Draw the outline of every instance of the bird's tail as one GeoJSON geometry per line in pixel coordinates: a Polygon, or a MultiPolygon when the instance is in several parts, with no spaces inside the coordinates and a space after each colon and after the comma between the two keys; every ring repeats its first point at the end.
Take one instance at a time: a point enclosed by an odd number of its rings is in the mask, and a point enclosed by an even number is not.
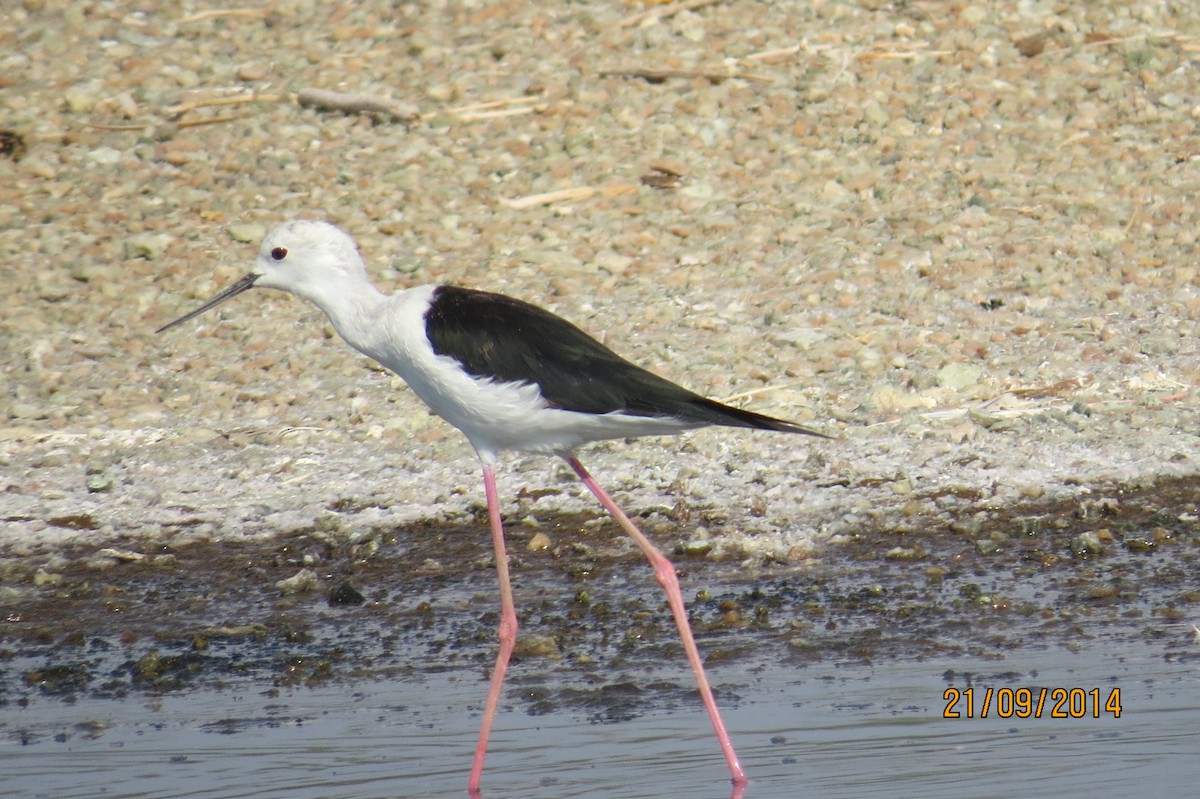
{"type": "Polygon", "coordinates": [[[714,400],[700,397],[693,405],[697,412],[697,421],[702,420],[710,424],[767,430],[799,434],[828,439],[832,437],[791,421],[784,420],[723,404],[714,400]]]}

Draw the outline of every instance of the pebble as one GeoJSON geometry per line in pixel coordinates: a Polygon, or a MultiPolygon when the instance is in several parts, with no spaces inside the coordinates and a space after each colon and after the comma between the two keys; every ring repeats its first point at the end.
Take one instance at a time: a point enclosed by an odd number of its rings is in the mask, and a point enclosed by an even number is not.
{"type": "Polygon", "coordinates": [[[40,567],[35,573],[33,579],[35,587],[42,587],[61,583],[64,576],[58,573],[47,572],[40,567]]]}
{"type": "Polygon", "coordinates": [[[980,554],[987,555],[1001,553],[1004,549],[998,541],[989,538],[987,539],[978,539],[975,543],[976,549],[980,554]]]}
{"type": "Polygon", "coordinates": [[[313,571],[307,568],[303,568],[295,574],[274,584],[285,596],[316,591],[320,589],[321,585],[320,577],[313,571]]]}
{"type": "Polygon", "coordinates": [[[527,544],[528,551],[541,551],[549,549],[552,545],[550,537],[543,532],[537,532],[532,536],[527,544]]]}
{"type": "Polygon", "coordinates": [[[96,553],[96,557],[109,559],[121,563],[134,563],[143,561],[146,556],[142,553],[130,550],[114,548],[102,548],[96,553]]]}
{"type": "Polygon", "coordinates": [[[221,433],[210,428],[202,427],[183,427],[177,431],[177,436],[180,443],[191,444],[205,444],[221,437],[221,433]]]}
{"type": "Polygon", "coordinates": [[[1104,553],[1104,546],[1098,534],[1092,531],[1086,531],[1075,536],[1071,539],[1070,546],[1073,553],[1079,556],[1096,555],[1104,553]]]}
{"type": "Polygon", "coordinates": [[[230,237],[236,242],[253,244],[258,245],[266,235],[268,231],[266,225],[255,223],[241,223],[228,226],[226,229],[230,237]]]}
{"type": "Polygon", "coordinates": [[[951,389],[960,390],[978,382],[982,375],[983,371],[981,367],[975,364],[959,363],[946,365],[937,371],[936,376],[937,385],[951,389]]]}
{"type": "Polygon", "coordinates": [[[97,81],[89,81],[84,83],[76,84],[69,87],[63,92],[63,101],[69,112],[76,114],[85,114],[91,111],[99,101],[102,95],[102,85],[97,81]]]}
{"type": "MultiPolygon", "coordinates": [[[[47,414],[46,408],[32,403],[27,402],[15,401],[9,406],[8,413],[11,419],[41,419],[46,418],[47,414]]],[[[43,457],[43,465],[50,466],[61,465],[52,461],[46,462],[49,456],[43,457]]]]}
{"type": "Polygon", "coordinates": [[[123,158],[122,151],[114,148],[105,146],[90,151],[87,155],[88,160],[95,164],[108,166],[115,165],[121,162],[123,158]]]}
{"type": "Polygon", "coordinates": [[[43,159],[35,157],[30,157],[23,160],[21,165],[24,171],[28,173],[44,180],[51,180],[58,176],[58,171],[56,167],[43,159]]]}
{"type": "Polygon", "coordinates": [[[270,73],[271,69],[268,64],[261,62],[247,62],[238,66],[236,70],[236,75],[239,80],[250,82],[264,80],[270,73]]]}
{"type": "Polygon", "coordinates": [[[70,266],[68,272],[73,279],[84,283],[115,278],[119,273],[119,269],[116,265],[97,261],[75,261],[70,266]]]}
{"type": "Polygon", "coordinates": [[[174,240],[170,234],[152,234],[146,233],[127,237],[125,244],[127,258],[143,258],[149,260],[155,260],[162,256],[174,240]]]}
{"type": "Polygon", "coordinates": [[[332,606],[355,606],[363,604],[366,600],[362,593],[358,590],[348,581],[344,581],[328,593],[328,603],[332,606]]]}
{"type": "Polygon", "coordinates": [[[553,636],[523,633],[519,633],[513,652],[519,655],[532,657],[555,658],[562,657],[557,641],[553,636]]]}
{"type": "Polygon", "coordinates": [[[1132,552],[1151,552],[1158,548],[1158,541],[1141,533],[1126,535],[1122,542],[1126,549],[1132,552]]]}
{"type": "Polygon", "coordinates": [[[611,250],[603,250],[596,254],[595,264],[599,269],[612,275],[620,275],[636,262],[632,257],[620,254],[611,250]]]}
{"type": "Polygon", "coordinates": [[[112,490],[114,482],[111,476],[105,472],[100,472],[87,475],[86,484],[88,493],[106,493],[112,490]]]}

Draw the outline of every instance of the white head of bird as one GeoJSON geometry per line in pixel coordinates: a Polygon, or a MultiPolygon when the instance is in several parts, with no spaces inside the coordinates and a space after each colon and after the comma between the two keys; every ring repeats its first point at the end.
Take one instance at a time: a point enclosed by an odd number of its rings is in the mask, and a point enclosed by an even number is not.
{"type": "Polygon", "coordinates": [[[255,287],[280,289],[312,302],[324,312],[342,335],[348,339],[353,338],[353,325],[364,316],[368,308],[384,298],[371,281],[356,244],[348,234],[330,223],[296,219],[281,223],[269,233],[262,243],[253,270],[200,307],[155,331],[161,332],[194,318],[233,297],[255,287]]]}
{"type": "Polygon", "coordinates": [[[353,318],[355,307],[382,296],[371,282],[357,245],[349,235],[336,226],[325,222],[302,220],[292,220],[281,224],[271,231],[260,247],[254,270],[258,276],[254,286],[281,289],[314,303],[337,324],[339,320],[353,318]]]}

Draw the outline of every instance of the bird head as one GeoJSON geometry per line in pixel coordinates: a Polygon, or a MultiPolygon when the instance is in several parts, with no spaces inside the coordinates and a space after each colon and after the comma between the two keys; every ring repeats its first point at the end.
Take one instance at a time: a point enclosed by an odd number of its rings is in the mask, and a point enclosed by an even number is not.
{"type": "Polygon", "coordinates": [[[308,300],[330,313],[330,305],[371,283],[354,240],[335,225],[325,222],[295,219],[280,224],[267,235],[260,247],[254,270],[193,311],[159,328],[156,332],[161,332],[187,321],[252,288],[259,287],[280,289],[308,300]]]}
{"type": "Polygon", "coordinates": [[[268,234],[260,247],[255,266],[256,286],[281,289],[321,305],[324,298],[335,295],[367,280],[366,270],[356,244],[348,234],[330,223],[306,220],[290,220],[279,225],[268,234]]]}

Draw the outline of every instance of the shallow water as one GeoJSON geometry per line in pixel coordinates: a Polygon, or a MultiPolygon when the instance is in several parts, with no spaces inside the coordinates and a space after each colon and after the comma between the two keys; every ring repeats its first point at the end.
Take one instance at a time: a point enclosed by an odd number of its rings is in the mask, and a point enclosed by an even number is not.
{"type": "MultiPolygon", "coordinates": [[[[1200,660],[1171,661],[1153,647],[1131,643],[1076,652],[1060,648],[1022,655],[1020,664],[952,659],[870,666],[818,666],[794,670],[768,664],[757,670],[714,669],[717,684],[735,683],[742,700],[726,708],[727,721],[751,778],[746,799],[806,796],[1077,797],[1130,794],[1187,795],[1195,788],[1200,737],[1200,660]],[[1049,719],[1049,702],[1040,718],[999,718],[995,706],[986,718],[943,719],[946,687],[966,688],[971,669],[976,690],[1043,686],[1121,691],[1121,717],[1049,719]]],[[[48,698],[3,708],[1,764],[5,796],[65,799],[76,797],[237,797],[307,799],[463,796],[484,685],[477,673],[452,672],[407,679],[277,691],[209,690],[118,700],[82,698],[68,704],[48,698]]],[[[532,716],[522,711],[510,701],[498,719],[484,779],[485,797],[724,797],[730,792],[725,769],[703,712],[685,702],[619,723],[590,723],[577,711],[532,716]]]]}

